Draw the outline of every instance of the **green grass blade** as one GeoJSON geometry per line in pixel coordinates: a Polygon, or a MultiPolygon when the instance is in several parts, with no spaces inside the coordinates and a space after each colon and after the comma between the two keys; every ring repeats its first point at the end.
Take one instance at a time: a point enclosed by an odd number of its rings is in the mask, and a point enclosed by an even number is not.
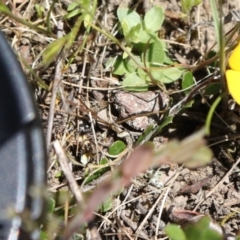
{"type": "Polygon", "coordinates": [[[206,135],[210,135],[210,131],[211,121],[215,110],[218,105],[222,99],[224,94],[226,93],[222,93],[221,95],[217,97],[213,104],[212,104],[207,116],[207,118],[205,124],[205,131],[206,135]]]}
{"type": "Polygon", "coordinates": [[[38,32],[47,35],[45,36],[55,37],[56,37],[56,36],[42,28],[38,27],[31,23],[19,17],[18,17],[11,12],[10,11],[6,5],[2,3],[0,3],[0,12],[14,20],[34,30],[38,32]]]}

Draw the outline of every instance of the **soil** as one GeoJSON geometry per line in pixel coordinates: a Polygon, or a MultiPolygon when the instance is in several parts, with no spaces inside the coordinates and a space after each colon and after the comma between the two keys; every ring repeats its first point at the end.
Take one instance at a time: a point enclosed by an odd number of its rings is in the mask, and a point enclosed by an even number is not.
{"type": "MultiPolygon", "coordinates": [[[[181,87],[180,80],[168,85],[166,94],[156,87],[144,93],[131,93],[123,91],[120,87],[121,78],[112,74],[111,69],[105,69],[105,63],[112,57],[121,54],[121,50],[98,32],[93,32],[85,48],[85,53],[77,56],[68,69],[62,73],[55,104],[53,124],[50,142],[59,139],[72,163],[72,171],[79,184],[83,184],[85,172],[94,170],[93,166],[98,164],[99,160],[108,156],[109,146],[117,140],[122,140],[131,150],[140,135],[150,124],[157,125],[161,124],[165,116],[163,112],[172,100],[171,109],[174,114],[173,122],[169,124],[156,136],[151,140],[157,148],[161,148],[174,138],[182,139],[188,136],[204,125],[209,108],[215,99],[211,96],[203,97],[198,89],[189,97],[195,101],[191,108],[182,109],[181,101],[185,97],[184,93],[179,91],[181,87]]],[[[90,225],[90,236],[97,232],[93,229],[98,228],[98,238],[107,239],[125,239],[125,236],[144,239],[165,238],[163,228],[171,221],[182,225],[194,221],[195,217],[209,215],[217,225],[224,223],[223,230],[226,234],[233,236],[239,232],[240,220],[239,216],[240,192],[240,182],[239,167],[231,168],[240,156],[239,145],[239,106],[231,109],[223,110],[219,108],[213,118],[211,128],[211,135],[205,139],[214,152],[214,158],[208,166],[193,170],[177,165],[166,165],[156,169],[151,169],[132,180],[131,186],[113,199],[113,208],[95,219],[90,225]],[[165,187],[169,188],[168,193],[163,197],[166,192],[165,187]],[[159,213],[161,218],[159,223],[159,213]]],[[[116,22],[116,10],[119,5],[135,8],[141,15],[153,5],[160,5],[165,11],[165,19],[163,27],[163,35],[168,47],[172,59],[184,65],[198,65],[208,54],[210,50],[216,49],[216,39],[209,1],[205,0],[198,6],[193,8],[186,22],[181,19],[181,6],[180,1],[173,0],[165,1],[116,1],[108,0],[100,2],[96,17],[107,30],[113,33],[116,22]]],[[[35,34],[9,18],[1,18],[2,30],[8,38],[20,61],[32,87],[38,104],[45,134],[49,126],[49,111],[56,74],[56,64],[50,65],[47,69],[41,68],[39,55],[52,39],[44,37],[40,34],[35,34]],[[48,86],[49,90],[40,85],[39,79],[48,86]],[[27,66],[32,66],[36,73],[34,75],[27,66]]],[[[61,170],[56,161],[56,156],[53,147],[49,145],[48,189],[53,193],[66,188],[66,179],[60,174],[61,170]]],[[[226,0],[223,6],[223,16],[228,15],[232,11],[240,8],[239,0],[235,0],[230,3],[226,0]]],[[[204,66],[193,74],[197,81],[201,81],[211,69],[204,66]]],[[[14,10],[22,16],[31,18],[31,9],[18,5],[14,10]]],[[[97,185],[109,171],[98,179],[89,184],[84,185],[81,189],[86,192],[97,185]]],[[[69,1],[59,1],[56,5],[55,13],[61,14],[58,9],[66,9],[69,1]]],[[[225,34],[236,25],[236,21],[232,21],[224,25],[225,34]]],[[[73,49],[77,50],[81,37],[81,33],[73,49]]]]}

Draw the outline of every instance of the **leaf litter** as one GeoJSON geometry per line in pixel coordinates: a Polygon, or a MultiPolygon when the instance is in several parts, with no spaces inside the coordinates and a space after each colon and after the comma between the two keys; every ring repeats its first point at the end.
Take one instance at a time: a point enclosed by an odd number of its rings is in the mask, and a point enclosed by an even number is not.
{"type": "MultiPolygon", "coordinates": [[[[54,102],[53,123],[50,142],[58,139],[70,163],[71,173],[83,193],[98,186],[98,190],[90,196],[88,205],[66,230],[65,236],[72,233],[72,229],[80,226],[79,218],[85,221],[93,218],[92,212],[112,190],[121,191],[112,196],[110,208],[102,208],[93,224],[99,227],[98,232],[104,239],[110,234],[117,238],[124,236],[150,239],[156,237],[160,238],[165,236],[163,229],[171,219],[168,208],[174,205],[175,213],[191,211],[195,214],[207,215],[219,222],[225,218],[224,227],[227,233],[235,233],[239,231],[239,214],[228,218],[233,211],[238,211],[239,200],[238,175],[238,168],[233,169],[221,185],[206,198],[208,194],[224,177],[239,156],[238,137],[231,133],[232,139],[226,142],[222,137],[229,133],[229,124],[239,128],[238,111],[227,112],[224,119],[228,126],[225,125],[214,116],[212,124],[212,135],[206,139],[210,142],[220,142],[213,147],[214,157],[211,163],[207,166],[191,170],[186,167],[180,167],[181,163],[196,168],[204,156],[211,154],[205,152],[192,162],[192,157],[186,163],[186,158],[205,144],[202,139],[194,146],[194,138],[189,141],[172,141],[177,138],[181,140],[195,132],[204,125],[208,108],[200,94],[192,96],[195,102],[190,109],[182,104],[173,119],[156,135],[152,134],[149,139],[159,152],[151,152],[151,147],[143,145],[131,155],[132,150],[144,130],[151,125],[160,125],[165,120],[170,108],[178,104],[184,97],[180,81],[167,84],[167,94],[163,95],[156,84],[148,88],[148,92],[134,93],[123,91],[121,85],[121,78],[113,74],[112,69],[106,67],[109,60],[122,54],[121,48],[98,31],[93,31],[84,46],[84,50],[80,50],[84,40],[84,31],[80,30],[73,42],[71,38],[66,52],[60,57],[58,47],[54,56],[43,56],[49,67],[42,68],[41,55],[42,51],[49,48],[52,39],[40,32],[31,31],[16,22],[1,16],[3,31],[12,43],[21,63],[35,94],[43,124],[44,133],[47,133],[49,110],[56,67],[50,61],[58,61],[62,58],[65,67],[69,62],[69,67],[60,71],[61,82],[54,102]],[[119,142],[123,152],[108,151],[119,142]],[[93,180],[84,185],[85,176],[91,176],[93,180]],[[163,210],[160,222],[157,215],[163,210]],[[118,190],[125,184],[126,186],[122,191],[118,190]],[[150,209],[152,214],[145,218],[150,209]],[[113,181],[105,181],[108,176],[113,181]],[[163,159],[159,167],[159,158],[163,159]],[[101,170],[98,175],[100,169],[107,169],[107,172],[101,170]],[[83,155],[85,162],[81,161],[83,155]],[[116,158],[110,157],[116,154],[116,158]],[[162,197],[167,192],[166,197],[162,197]]],[[[204,55],[215,43],[213,27],[201,25],[197,31],[198,36],[189,39],[186,28],[190,29],[194,23],[184,21],[175,13],[181,13],[178,3],[171,1],[155,1],[154,4],[160,4],[166,11],[162,29],[171,59],[183,64],[192,64],[199,60],[199,56],[204,55]]],[[[54,149],[50,146],[49,153],[48,186],[52,196],[68,187],[64,175],[58,173],[63,170],[59,165],[54,149]]],[[[99,4],[95,17],[107,31],[116,34],[117,22],[116,10],[119,5],[114,1],[99,4]]],[[[66,7],[70,3],[63,1],[54,5],[51,21],[55,33],[58,27],[54,21],[55,17],[63,13],[67,14],[66,7]]],[[[193,16],[199,10],[201,22],[206,22],[211,18],[208,2],[204,1],[202,6],[194,9],[190,16],[196,21],[193,16]]],[[[123,1],[121,7],[135,7],[139,13],[144,12],[146,6],[129,1],[123,1]]],[[[26,6],[18,5],[15,11],[21,16],[33,6],[29,2],[26,6]]],[[[204,78],[208,69],[204,68],[194,73],[196,79],[204,78]]],[[[34,12],[28,14],[28,21],[37,21],[34,12]]],[[[62,30],[65,36],[71,29],[65,24],[62,30]]],[[[59,42],[62,48],[66,40],[62,38],[59,42]]],[[[224,11],[229,11],[226,3],[224,11]]],[[[193,85],[191,81],[185,87],[193,85]]],[[[91,234],[95,231],[89,227],[91,234]]],[[[42,14],[47,18],[45,10],[42,14]]],[[[152,75],[160,73],[153,71],[152,75]]],[[[155,27],[150,25],[146,28],[155,27]]]]}

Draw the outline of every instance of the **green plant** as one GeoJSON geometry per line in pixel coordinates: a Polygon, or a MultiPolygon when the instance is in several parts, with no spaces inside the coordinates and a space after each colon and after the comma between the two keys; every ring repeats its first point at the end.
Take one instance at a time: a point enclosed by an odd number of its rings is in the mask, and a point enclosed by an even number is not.
{"type": "Polygon", "coordinates": [[[137,176],[140,173],[151,167],[158,167],[161,163],[172,162],[179,163],[191,168],[195,168],[209,163],[212,157],[212,152],[204,144],[203,135],[205,131],[200,131],[180,142],[176,140],[168,143],[164,148],[157,152],[153,151],[153,147],[148,144],[142,145],[133,151],[130,156],[117,167],[115,169],[106,181],[102,182],[87,198],[86,202],[81,203],[81,209],[75,216],[65,229],[64,235],[65,239],[69,239],[72,234],[80,228],[84,224],[92,219],[94,215],[93,213],[95,209],[98,209],[101,204],[105,202],[106,206],[102,206],[102,210],[104,211],[111,208],[111,200],[105,201],[111,194],[118,191],[124,186],[128,185],[133,177],[137,176]]]}
{"type": "Polygon", "coordinates": [[[157,85],[164,89],[164,84],[173,82],[180,78],[186,70],[171,60],[166,53],[167,50],[165,42],[158,37],[158,32],[161,28],[164,20],[164,14],[162,8],[155,6],[148,11],[143,18],[135,11],[125,8],[118,8],[117,13],[124,39],[126,43],[126,47],[132,54],[132,56],[125,52],[120,56],[111,61],[113,65],[114,69],[113,73],[117,75],[125,75],[122,84],[126,90],[133,91],[144,91],[148,90],[149,85],[157,85]]]}
{"type": "Polygon", "coordinates": [[[44,7],[43,6],[39,4],[35,4],[34,6],[37,13],[38,18],[43,18],[44,14],[44,7]]]}
{"type": "Polygon", "coordinates": [[[99,164],[95,170],[94,171],[90,171],[90,170],[88,167],[85,171],[85,177],[84,184],[87,184],[98,178],[106,172],[109,171],[108,162],[109,164],[109,162],[107,158],[102,158],[99,163],[99,164]]]}
{"type": "MultiPolygon", "coordinates": [[[[210,217],[206,216],[205,216],[201,218],[196,222],[191,223],[184,225],[186,226],[181,227],[175,224],[170,224],[165,227],[165,232],[168,237],[172,240],[221,240],[226,238],[226,234],[219,224],[213,221],[210,217]]],[[[232,239],[240,240],[240,236],[239,235],[235,237],[232,239]]]]}
{"type": "Polygon", "coordinates": [[[190,224],[184,228],[180,228],[180,227],[174,224],[172,224],[168,225],[165,229],[166,234],[172,239],[170,240],[219,240],[223,239],[223,236],[218,232],[212,228],[211,227],[210,223],[211,219],[208,217],[203,217],[196,223],[190,224]]]}
{"type": "Polygon", "coordinates": [[[47,66],[55,60],[60,51],[62,51],[62,50],[66,52],[70,50],[72,46],[72,45],[76,38],[80,28],[83,24],[86,30],[83,40],[77,50],[73,54],[71,59],[75,59],[74,58],[78,53],[82,51],[87,41],[88,35],[89,31],[90,33],[91,26],[90,24],[93,20],[94,15],[96,10],[97,0],[92,1],[86,0],[79,0],[81,1],[76,1],[69,5],[68,9],[68,14],[65,15],[64,18],[67,19],[74,17],[78,17],[77,18],[74,25],[68,34],[58,39],[57,39],[47,46],[43,53],[43,63],[46,67],[47,66]]]}
{"type": "Polygon", "coordinates": [[[203,0],[181,0],[181,4],[182,10],[184,14],[189,14],[190,10],[191,12],[192,7],[193,7],[200,4],[202,1],[203,0]]]}

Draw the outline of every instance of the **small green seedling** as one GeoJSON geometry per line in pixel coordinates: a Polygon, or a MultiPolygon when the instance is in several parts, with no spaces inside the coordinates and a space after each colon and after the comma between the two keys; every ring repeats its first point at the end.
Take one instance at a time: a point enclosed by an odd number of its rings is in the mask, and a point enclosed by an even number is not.
{"type": "Polygon", "coordinates": [[[43,18],[44,14],[44,7],[43,6],[39,4],[35,4],[34,6],[37,13],[38,18],[43,18]]]}
{"type": "Polygon", "coordinates": [[[164,84],[173,82],[180,78],[186,70],[182,66],[178,66],[166,55],[166,44],[158,37],[158,33],[162,26],[164,19],[164,13],[161,7],[155,6],[148,11],[143,18],[135,11],[127,8],[118,8],[117,13],[123,35],[127,46],[127,50],[132,53],[132,57],[128,56],[128,53],[124,52],[122,56],[119,56],[108,64],[113,64],[114,74],[119,75],[125,75],[122,83],[126,90],[133,91],[147,91],[150,85],[158,85],[164,89],[164,84]]]}
{"type": "Polygon", "coordinates": [[[96,171],[90,172],[89,173],[89,169],[86,170],[84,176],[85,174],[85,184],[88,184],[93,181],[97,179],[102,175],[108,171],[109,171],[110,168],[108,167],[101,167],[108,164],[109,162],[110,161],[106,158],[102,158],[99,163],[99,169],[94,170],[96,171]]]}
{"type": "Polygon", "coordinates": [[[82,51],[87,41],[88,34],[86,33],[89,33],[91,28],[91,23],[95,14],[97,2],[96,0],[92,1],[88,0],[79,0],[81,1],[76,1],[69,5],[68,9],[68,13],[63,17],[66,19],[72,18],[72,17],[76,16],[77,18],[74,25],[68,34],[54,41],[47,46],[42,55],[43,59],[44,66],[47,66],[54,61],[60,52],[63,51],[68,52],[72,46],[72,45],[75,40],[82,25],[84,25],[86,34],[84,35],[82,43],[79,47],[77,51],[75,51],[74,55],[75,57],[78,53],[82,51]]]}
{"type": "Polygon", "coordinates": [[[111,155],[115,155],[114,156],[118,155],[123,152],[126,148],[126,144],[123,142],[119,140],[115,141],[109,148],[109,151],[107,152],[111,155]]]}
{"type": "Polygon", "coordinates": [[[209,217],[204,217],[201,219],[196,223],[190,225],[185,228],[179,228],[179,226],[172,224],[168,225],[165,229],[166,234],[173,240],[219,240],[223,239],[223,236],[222,236],[216,231],[210,227],[210,221],[211,221],[209,217]]]}
{"type": "Polygon", "coordinates": [[[203,1],[201,0],[181,0],[181,2],[182,12],[187,15],[188,13],[189,15],[189,13],[193,7],[198,5],[203,1]]]}

